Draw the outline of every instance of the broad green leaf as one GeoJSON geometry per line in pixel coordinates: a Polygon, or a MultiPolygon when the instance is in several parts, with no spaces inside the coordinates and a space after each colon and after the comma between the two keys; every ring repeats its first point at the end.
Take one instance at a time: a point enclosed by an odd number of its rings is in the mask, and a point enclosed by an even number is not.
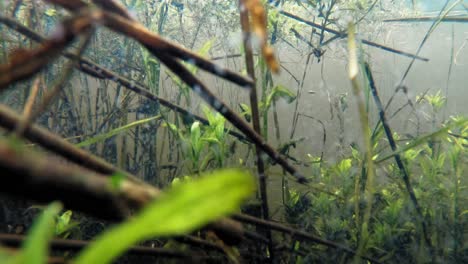
{"type": "Polygon", "coordinates": [[[70,228],[70,224],[72,213],[72,211],[71,210],[67,210],[67,211],[63,213],[57,218],[57,222],[55,226],[55,235],[61,235],[67,232],[70,228]]]}
{"type": "Polygon", "coordinates": [[[255,188],[255,180],[247,171],[238,169],[225,169],[206,174],[199,178],[192,181],[182,182],[174,186],[129,221],[117,226],[101,235],[76,258],[74,264],[103,263],[109,263],[137,242],[156,237],[180,235],[190,232],[205,225],[210,222],[238,210],[243,200],[252,194],[255,188]]]}
{"type": "Polygon", "coordinates": [[[281,85],[278,85],[273,88],[271,92],[267,97],[265,105],[265,110],[268,110],[271,105],[273,101],[277,101],[280,98],[285,99],[288,104],[293,102],[296,98],[296,95],[291,91],[287,88],[281,85]]]}
{"type": "Polygon", "coordinates": [[[201,136],[201,132],[200,123],[199,121],[196,121],[192,124],[191,129],[191,137],[192,143],[197,142],[198,142],[201,136]]]}
{"type": "Polygon", "coordinates": [[[29,232],[26,240],[23,245],[23,249],[21,257],[21,263],[36,264],[34,263],[41,264],[47,263],[48,253],[48,244],[49,240],[53,238],[54,234],[55,223],[55,219],[56,215],[61,211],[62,206],[59,202],[54,202],[47,207],[42,213],[39,218],[35,221],[31,228],[29,232]]]}
{"type": "Polygon", "coordinates": [[[147,123],[153,120],[155,120],[161,118],[161,117],[162,116],[158,115],[156,116],[136,121],[121,127],[112,130],[106,133],[98,135],[76,144],[76,146],[81,147],[88,146],[114,136],[125,131],[137,126],[140,125],[147,123]]]}

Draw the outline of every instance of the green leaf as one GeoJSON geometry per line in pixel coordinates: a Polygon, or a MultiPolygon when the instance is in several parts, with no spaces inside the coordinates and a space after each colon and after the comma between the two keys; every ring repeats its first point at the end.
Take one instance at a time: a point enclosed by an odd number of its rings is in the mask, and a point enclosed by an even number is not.
{"type": "Polygon", "coordinates": [[[144,124],[149,122],[153,120],[161,118],[161,117],[162,116],[158,115],[156,116],[136,121],[121,127],[112,130],[106,133],[98,135],[76,144],[76,146],[81,147],[88,146],[93,144],[99,142],[116,135],[132,128],[136,126],[144,124]]]}
{"type": "Polygon", "coordinates": [[[280,98],[284,99],[289,104],[293,102],[296,98],[296,95],[291,91],[287,88],[281,85],[278,85],[273,88],[271,92],[267,97],[265,105],[265,110],[268,110],[271,105],[273,101],[276,101],[280,98]]]}
{"type": "Polygon", "coordinates": [[[67,210],[67,211],[63,213],[58,217],[57,222],[55,226],[55,235],[61,235],[67,232],[70,228],[70,224],[72,213],[72,211],[71,210],[67,210]]]}
{"type": "Polygon", "coordinates": [[[247,171],[238,169],[226,169],[207,174],[193,181],[183,182],[174,186],[133,218],[129,221],[115,227],[100,236],[75,259],[74,264],[103,263],[109,263],[137,242],[155,237],[181,235],[202,227],[208,223],[228,214],[237,211],[242,201],[252,194],[255,188],[255,180],[247,171]]]}
{"type": "Polygon", "coordinates": [[[59,213],[62,208],[61,204],[57,202],[54,202],[47,207],[42,213],[38,219],[34,222],[28,235],[26,240],[23,245],[23,250],[21,258],[22,259],[21,263],[36,264],[34,263],[41,264],[47,263],[48,253],[48,244],[49,240],[53,238],[54,234],[55,222],[56,215],[59,213]]]}
{"type": "Polygon", "coordinates": [[[241,115],[245,118],[247,122],[250,122],[251,120],[252,114],[251,110],[249,106],[243,103],[240,103],[239,106],[242,112],[241,111],[241,115]]]}

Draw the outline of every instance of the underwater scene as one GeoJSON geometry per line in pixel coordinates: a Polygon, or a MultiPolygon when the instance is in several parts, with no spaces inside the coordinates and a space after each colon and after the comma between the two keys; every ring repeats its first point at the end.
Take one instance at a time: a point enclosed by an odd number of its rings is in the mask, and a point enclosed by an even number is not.
{"type": "Polygon", "coordinates": [[[0,0],[0,264],[91,263],[396,263],[468,263],[468,0],[34,0],[0,0]]]}

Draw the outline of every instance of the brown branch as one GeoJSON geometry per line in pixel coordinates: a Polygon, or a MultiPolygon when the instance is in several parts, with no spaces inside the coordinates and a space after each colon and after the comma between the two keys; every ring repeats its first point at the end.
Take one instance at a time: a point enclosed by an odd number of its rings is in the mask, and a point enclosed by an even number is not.
{"type": "MultiPolygon", "coordinates": [[[[239,0],[240,12],[240,20],[243,37],[243,44],[245,52],[245,62],[248,74],[253,79],[254,83],[250,91],[250,103],[252,115],[252,121],[255,132],[261,135],[260,118],[258,103],[256,82],[251,36],[251,31],[249,19],[249,15],[254,16],[257,14],[249,14],[249,13],[246,7],[246,0],[239,0]]],[[[270,217],[268,204],[267,181],[265,171],[264,162],[262,156],[262,149],[256,144],[255,153],[256,151],[258,177],[262,210],[261,210],[263,219],[268,220],[270,217]]],[[[270,228],[263,231],[269,241],[268,246],[268,250],[270,253],[270,261],[272,264],[275,260],[274,242],[272,238],[272,234],[270,228]]]]}
{"type": "MultiPolygon", "coordinates": [[[[31,125],[24,129],[24,137],[33,142],[37,143],[46,149],[76,164],[78,164],[90,170],[96,171],[98,173],[106,175],[117,173],[123,174],[126,178],[142,185],[143,181],[115,167],[104,160],[91,154],[84,150],[77,147],[60,137],[46,130],[35,125],[31,125]]],[[[13,131],[21,121],[21,117],[12,110],[5,106],[0,104],[0,126],[5,128],[8,130],[13,131]]]]}
{"type": "MultiPolygon", "coordinates": [[[[289,12],[285,11],[279,11],[279,13],[287,17],[291,18],[295,20],[316,28],[322,29],[327,32],[337,35],[341,38],[345,38],[347,37],[347,33],[342,32],[329,28],[323,26],[310,21],[304,19],[289,12]]],[[[424,61],[429,61],[429,59],[416,55],[406,52],[402,51],[370,41],[363,39],[362,42],[364,44],[378,48],[390,52],[404,56],[424,61]]]]}
{"type": "Polygon", "coordinates": [[[32,112],[33,107],[40,87],[41,80],[38,76],[34,81],[30,90],[30,93],[25,104],[23,111],[22,119],[18,124],[18,125],[15,130],[15,134],[20,138],[24,130],[28,125],[32,112]]]}
{"type": "Polygon", "coordinates": [[[62,162],[58,159],[35,153],[28,148],[0,140],[0,169],[2,173],[2,183],[0,187],[0,191],[12,195],[16,195],[42,202],[48,202],[56,200],[62,201],[67,208],[76,209],[104,219],[115,220],[125,219],[133,209],[140,208],[153,199],[158,192],[154,189],[150,189],[127,180],[123,181],[120,189],[113,188],[109,178],[75,165],[62,162]]]}

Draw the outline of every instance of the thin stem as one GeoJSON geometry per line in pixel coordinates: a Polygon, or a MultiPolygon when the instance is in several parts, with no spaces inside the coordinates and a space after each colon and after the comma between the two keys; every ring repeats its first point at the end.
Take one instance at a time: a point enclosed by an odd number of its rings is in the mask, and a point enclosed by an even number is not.
{"type": "MultiPolygon", "coordinates": [[[[254,82],[253,86],[250,89],[250,102],[252,115],[252,119],[254,130],[259,134],[261,134],[260,119],[259,114],[257,94],[256,82],[252,48],[251,39],[251,34],[249,22],[249,18],[247,8],[245,8],[245,0],[239,0],[240,10],[240,19],[243,36],[243,44],[245,52],[245,60],[248,74],[254,82]]],[[[268,202],[267,187],[265,171],[261,148],[257,144],[256,148],[257,164],[257,169],[259,180],[260,192],[260,196],[262,204],[262,215],[263,219],[269,220],[269,211],[268,202]]],[[[271,231],[268,229],[266,232],[266,236],[269,241],[270,262],[274,262],[274,243],[273,243],[271,231]]]]}

